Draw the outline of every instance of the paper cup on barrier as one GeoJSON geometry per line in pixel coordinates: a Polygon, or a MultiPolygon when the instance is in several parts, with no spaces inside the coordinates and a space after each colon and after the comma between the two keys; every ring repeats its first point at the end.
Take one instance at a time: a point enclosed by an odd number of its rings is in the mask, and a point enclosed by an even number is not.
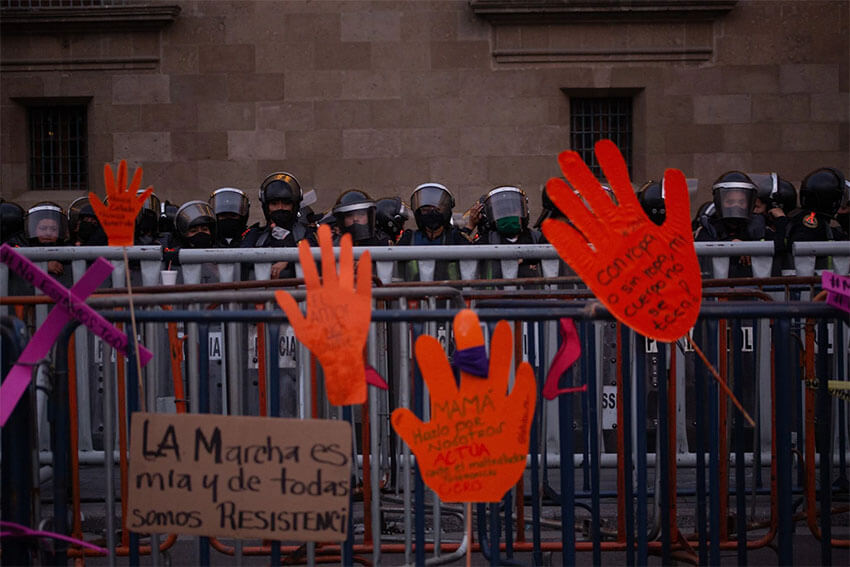
{"type": "Polygon", "coordinates": [[[176,285],[178,271],[176,270],[161,270],[161,277],[163,285],[176,285]]]}

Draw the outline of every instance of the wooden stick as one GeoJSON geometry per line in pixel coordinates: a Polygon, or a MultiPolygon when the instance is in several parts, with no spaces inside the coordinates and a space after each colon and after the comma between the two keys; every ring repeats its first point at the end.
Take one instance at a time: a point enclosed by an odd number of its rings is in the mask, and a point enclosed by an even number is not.
{"type": "Polygon", "coordinates": [[[471,562],[473,542],[472,537],[472,513],[471,502],[466,502],[466,520],[467,542],[466,567],[471,567],[471,562]]]}
{"type": "Polygon", "coordinates": [[[709,370],[716,381],[725,393],[731,400],[751,426],[755,428],[755,422],[731,391],[725,381],[707,359],[705,355],[692,339],[689,334],[685,334],[686,339],[705,365],[709,370]]]}
{"type": "Polygon", "coordinates": [[[135,359],[137,371],[138,391],[139,407],[142,412],[146,411],[146,403],[145,399],[139,348],[134,306],[131,285],[130,270],[127,251],[127,246],[122,247],[129,304],[131,319],[131,331],[133,334],[133,342],[135,353],[135,359]]]}

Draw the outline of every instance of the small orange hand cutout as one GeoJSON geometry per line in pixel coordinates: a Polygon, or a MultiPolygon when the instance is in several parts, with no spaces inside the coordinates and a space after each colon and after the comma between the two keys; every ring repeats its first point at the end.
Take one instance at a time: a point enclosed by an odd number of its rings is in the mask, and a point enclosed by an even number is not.
{"type": "Polygon", "coordinates": [[[330,228],[322,224],[317,232],[321,250],[322,276],[321,285],[308,241],[302,240],[299,244],[299,256],[307,289],[307,318],[303,316],[294,298],[285,291],[277,291],[275,295],[277,301],[288,317],[297,337],[319,360],[323,369],[330,403],[339,406],[365,403],[367,394],[366,376],[363,355],[371,319],[371,278],[372,270],[370,254],[366,250],[358,261],[356,290],[354,280],[354,263],[351,236],[344,234],[340,243],[339,274],[337,274],[330,228]]]}
{"type": "Polygon", "coordinates": [[[149,187],[140,195],[135,195],[141,184],[142,172],[142,167],[136,168],[130,185],[126,187],[127,175],[127,165],[125,160],[121,160],[118,167],[118,174],[116,179],[109,164],[104,164],[104,180],[108,205],[104,205],[98,196],[90,192],[89,199],[95,213],[108,238],[109,246],[132,246],[134,242],[135,219],[145,201],[153,191],[153,187],[149,187]]]}
{"type": "Polygon", "coordinates": [[[669,343],[686,334],[698,317],[702,293],[700,270],[693,242],[687,186],[682,171],[666,169],[663,186],[666,204],[666,219],[662,226],[655,225],[643,211],[631,186],[626,164],[616,146],[609,140],[601,140],[595,144],[596,155],[613,191],[616,203],[612,200],[576,152],[564,151],[558,159],[562,172],[576,192],[561,179],[553,178],[547,182],[547,193],[556,206],[566,215],[574,226],[552,219],[544,221],[543,232],[565,262],[569,264],[617,319],[647,337],[669,343]]]}
{"type": "MultiPolygon", "coordinates": [[[[455,377],[439,340],[429,336],[419,336],[415,346],[415,354],[431,398],[431,421],[424,423],[407,408],[393,410],[391,422],[394,428],[415,454],[424,481],[444,502],[498,502],[517,481],[525,468],[528,451],[530,429],[536,402],[536,383],[531,366],[525,361],[517,367],[514,386],[509,396],[507,390],[511,368],[513,345],[510,324],[500,320],[493,333],[490,348],[489,377],[483,378],[461,371],[460,389],[456,385],[455,377]]],[[[478,317],[472,310],[459,311],[454,320],[454,335],[458,350],[483,346],[484,340],[478,317]]]]}

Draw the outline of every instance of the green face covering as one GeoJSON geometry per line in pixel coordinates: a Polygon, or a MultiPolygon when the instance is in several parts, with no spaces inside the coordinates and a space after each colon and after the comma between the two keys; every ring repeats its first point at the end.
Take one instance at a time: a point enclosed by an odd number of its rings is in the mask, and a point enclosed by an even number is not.
{"type": "Polygon", "coordinates": [[[515,236],[520,233],[521,227],[520,218],[517,216],[511,216],[507,217],[501,218],[496,221],[496,228],[499,233],[506,236],[511,237],[515,236]]]}

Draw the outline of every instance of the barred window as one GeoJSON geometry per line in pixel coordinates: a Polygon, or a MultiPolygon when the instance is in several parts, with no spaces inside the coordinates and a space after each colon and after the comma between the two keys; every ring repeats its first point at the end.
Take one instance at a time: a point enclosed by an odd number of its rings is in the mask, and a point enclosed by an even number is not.
{"type": "Polygon", "coordinates": [[[87,119],[87,105],[72,104],[62,105],[52,104],[44,106],[29,106],[28,115],[30,142],[30,190],[88,190],[87,119]]]}
{"type": "Polygon", "coordinates": [[[596,141],[606,138],[612,140],[620,150],[628,166],[629,173],[632,174],[632,97],[608,97],[604,98],[570,97],[570,114],[571,148],[578,153],[599,179],[604,176],[594,154],[594,145],[596,141]]]}

